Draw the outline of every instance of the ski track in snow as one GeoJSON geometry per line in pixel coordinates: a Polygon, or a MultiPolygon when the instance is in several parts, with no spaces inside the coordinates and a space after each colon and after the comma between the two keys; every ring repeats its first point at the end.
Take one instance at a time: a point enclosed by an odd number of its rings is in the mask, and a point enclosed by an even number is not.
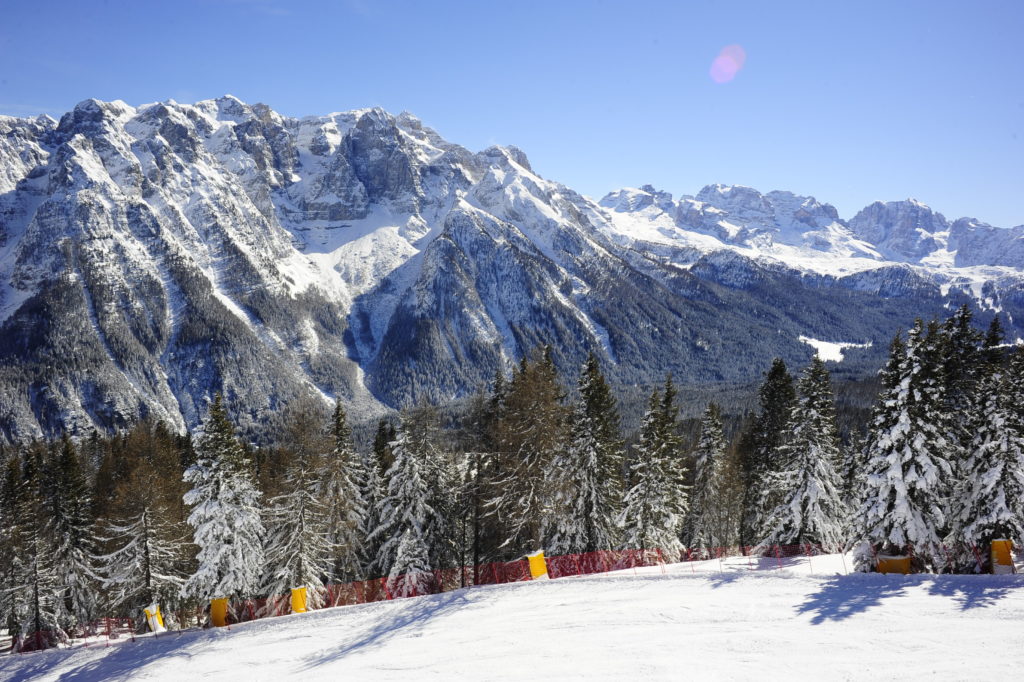
{"type": "MultiPolygon", "coordinates": [[[[746,557],[654,568],[585,577],[472,588],[433,596],[338,608],[259,621],[212,631],[189,631],[114,645],[0,657],[0,679],[11,680],[266,680],[399,680],[730,679],[787,680],[812,678],[874,680],[897,678],[913,680],[1013,679],[1024,660],[1024,576],[966,576],[845,574],[850,558],[835,555],[783,560],[782,570],[751,571],[746,557]]],[[[762,559],[762,569],[775,569],[776,559],[762,559]]]]}

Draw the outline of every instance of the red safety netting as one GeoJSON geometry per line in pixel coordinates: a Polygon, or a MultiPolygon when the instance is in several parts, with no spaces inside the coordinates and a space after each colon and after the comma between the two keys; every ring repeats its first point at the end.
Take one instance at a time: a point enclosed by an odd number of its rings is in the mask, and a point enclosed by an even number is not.
{"type": "MultiPolygon", "coordinates": [[[[706,562],[701,571],[725,570],[725,559],[746,558],[738,567],[750,570],[778,570],[805,564],[813,573],[813,557],[833,553],[843,554],[844,548],[805,544],[688,548],[670,554],[658,549],[610,550],[546,557],[547,577],[554,579],[660,566],[663,573],[668,564],[706,562]]],[[[507,584],[532,580],[529,561],[523,558],[507,562],[495,562],[328,585],[315,594],[307,594],[307,608],[311,610],[361,604],[434,594],[475,586],[507,584]]],[[[136,621],[124,618],[101,618],[66,632],[42,630],[12,640],[11,650],[22,653],[63,646],[107,646],[116,641],[136,641],[136,621]]],[[[231,601],[228,612],[228,625],[291,614],[291,595],[275,595],[268,597],[231,601]]],[[[940,572],[986,572],[989,567],[983,551],[972,546],[941,546],[946,563],[933,569],[940,572]]],[[[165,613],[170,634],[194,627],[206,627],[209,623],[208,605],[165,613]]],[[[737,563],[733,560],[731,570],[737,569],[737,563]]],[[[908,548],[909,555],[913,558],[913,548],[908,548]]]]}

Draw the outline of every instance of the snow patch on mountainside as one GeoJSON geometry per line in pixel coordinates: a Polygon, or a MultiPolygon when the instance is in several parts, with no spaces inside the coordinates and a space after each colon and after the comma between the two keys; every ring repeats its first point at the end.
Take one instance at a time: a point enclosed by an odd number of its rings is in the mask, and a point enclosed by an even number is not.
{"type": "Polygon", "coordinates": [[[835,342],[831,342],[823,341],[804,336],[800,336],[798,340],[814,348],[818,356],[824,361],[841,362],[844,358],[844,350],[848,348],[870,348],[873,343],[835,342]]]}

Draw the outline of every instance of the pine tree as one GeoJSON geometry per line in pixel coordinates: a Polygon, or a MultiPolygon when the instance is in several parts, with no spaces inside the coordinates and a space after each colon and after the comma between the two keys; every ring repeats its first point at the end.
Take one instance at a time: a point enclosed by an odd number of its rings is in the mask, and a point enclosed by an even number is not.
{"type": "Polygon", "coordinates": [[[407,432],[404,423],[391,447],[395,461],[386,474],[386,493],[378,505],[379,526],[371,534],[371,539],[380,542],[380,552],[376,563],[387,572],[389,588],[394,595],[403,596],[430,591],[433,576],[426,572],[430,567],[429,555],[437,512],[430,506],[431,493],[425,475],[424,456],[425,444],[417,440],[414,433],[407,432]]]}
{"type": "Polygon", "coordinates": [[[502,539],[494,558],[501,559],[515,558],[544,546],[542,521],[544,506],[551,497],[545,487],[546,480],[544,475],[548,461],[565,447],[567,415],[550,348],[546,348],[540,357],[530,361],[524,359],[505,392],[502,420],[496,429],[499,450],[495,455],[490,489],[493,495],[487,504],[490,518],[502,539]]]}
{"type": "Polygon", "coordinates": [[[619,419],[616,405],[595,356],[590,354],[579,380],[580,402],[574,414],[568,446],[548,460],[545,476],[549,500],[545,507],[545,526],[546,548],[554,555],[589,552],[613,547],[617,544],[615,519],[620,509],[622,494],[621,472],[622,442],[618,432],[619,419]]]}
{"type": "Polygon", "coordinates": [[[458,523],[462,476],[451,453],[441,445],[440,414],[436,406],[423,404],[413,407],[405,413],[402,427],[418,454],[422,467],[422,474],[428,493],[428,505],[433,511],[427,543],[429,565],[434,568],[443,568],[455,565],[459,557],[458,523]]]}
{"type": "Polygon", "coordinates": [[[202,599],[248,596],[257,591],[263,568],[262,539],[264,532],[259,509],[260,494],[254,485],[249,461],[235,437],[220,395],[217,395],[210,409],[196,453],[196,462],[185,471],[184,480],[193,486],[184,496],[184,502],[191,507],[187,523],[194,528],[194,542],[199,548],[197,570],[183,585],[183,595],[202,599]]]}
{"type": "Polygon", "coordinates": [[[8,631],[12,636],[17,637],[20,632],[19,628],[27,608],[24,591],[20,589],[26,571],[25,558],[19,546],[25,520],[21,518],[22,508],[20,503],[23,492],[20,458],[13,455],[7,462],[0,494],[0,517],[3,521],[0,525],[0,626],[8,631]]]}
{"type": "MultiPolygon", "coordinates": [[[[465,529],[468,535],[465,559],[461,562],[478,568],[487,558],[498,557],[503,540],[502,525],[496,518],[497,508],[488,508],[488,501],[500,499],[502,429],[506,422],[505,400],[508,389],[504,374],[500,368],[496,372],[491,390],[478,395],[462,426],[461,435],[463,445],[461,449],[465,453],[463,485],[464,500],[463,511],[466,516],[465,529]]],[[[473,584],[479,583],[479,576],[474,573],[473,584]]]]}
{"type": "Polygon", "coordinates": [[[144,493],[138,514],[119,521],[110,521],[105,525],[106,540],[114,549],[100,558],[100,570],[107,593],[109,605],[122,613],[138,615],[141,610],[155,603],[161,604],[165,613],[173,609],[185,579],[181,566],[187,552],[179,524],[168,517],[167,510],[147,500],[144,493]]]}
{"type": "Polygon", "coordinates": [[[709,403],[701,420],[701,433],[694,455],[694,465],[695,477],[687,526],[687,537],[689,546],[704,551],[723,545],[725,541],[723,530],[718,522],[717,508],[722,469],[726,453],[720,409],[716,403],[709,403]]]}
{"type": "Polygon", "coordinates": [[[386,419],[381,419],[378,424],[373,444],[373,451],[380,465],[382,474],[388,470],[393,463],[394,459],[391,449],[391,443],[396,440],[397,434],[395,427],[386,419]]]}
{"type": "Polygon", "coordinates": [[[759,390],[760,411],[749,431],[745,433],[739,448],[744,487],[743,506],[744,510],[740,530],[741,544],[750,544],[756,541],[758,533],[764,525],[766,516],[779,504],[777,490],[767,485],[768,479],[780,469],[777,454],[796,396],[793,380],[783,360],[775,358],[759,390]]]}
{"type": "Polygon", "coordinates": [[[345,412],[339,400],[336,405],[332,420],[332,434],[333,446],[327,460],[321,487],[321,497],[326,505],[326,519],[330,543],[333,547],[333,577],[338,580],[352,580],[361,575],[364,538],[363,524],[366,513],[364,490],[368,486],[367,477],[376,473],[364,471],[363,459],[354,450],[345,412]]]}
{"type": "MultiPolygon", "coordinates": [[[[307,606],[317,609],[324,603],[325,581],[332,572],[336,552],[332,540],[334,519],[329,516],[330,507],[341,503],[333,497],[336,490],[327,488],[325,476],[328,470],[336,470],[339,462],[325,454],[333,439],[327,437],[319,402],[299,400],[286,411],[283,445],[278,466],[282,467],[275,486],[276,494],[269,499],[263,512],[263,522],[265,529],[265,560],[262,592],[269,596],[289,594],[293,588],[306,588],[307,606]]],[[[340,406],[336,406],[332,431],[341,428],[340,438],[347,439],[347,429],[340,406]]]]}
{"type": "Polygon", "coordinates": [[[364,579],[376,577],[386,571],[379,561],[382,538],[373,532],[381,525],[382,502],[386,493],[382,471],[381,455],[374,449],[364,456],[362,470],[364,475],[360,483],[360,497],[364,505],[364,512],[359,531],[361,542],[359,560],[360,575],[364,579]]]}
{"type": "Polygon", "coordinates": [[[943,495],[946,499],[946,514],[947,526],[941,530],[951,538],[961,539],[962,528],[956,527],[959,516],[959,491],[954,488],[954,481],[962,481],[970,475],[968,457],[974,435],[980,425],[977,419],[979,412],[978,389],[986,374],[984,357],[980,347],[982,336],[972,325],[973,316],[969,307],[963,304],[943,324],[942,347],[944,378],[944,405],[949,418],[949,441],[957,447],[949,453],[949,463],[953,474],[948,482],[944,482],[943,495]]]}
{"type": "Polygon", "coordinates": [[[836,423],[836,414],[829,373],[820,357],[815,355],[810,366],[805,370],[798,386],[798,398],[794,404],[778,454],[781,470],[773,476],[772,484],[782,502],[765,518],[760,546],[813,543],[822,545],[830,551],[838,550],[845,541],[848,510],[843,498],[843,482],[840,469],[842,459],[836,423]]]}
{"type": "Polygon", "coordinates": [[[873,570],[876,554],[913,554],[923,566],[938,566],[944,562],[939,533],[945,524],[943,478],[952,475],[947,453],[956,445],[949,442],[948,419],[944,411],[944,382],[934,348],[924,336],[923,325],[919,319],[908,334],[905,347],[898,335],[890,349],[890,360],[883,377],[885,385],[873,418],[866,447],[866,491],[855,521],[860,542],[855,559],[860,570],[873,570]]]}
{"type": "MultiPolygon", "coordinates": [[[[161,606],[166,619],[180,603],[180,588],[193,568],[191,564],[195,549],[185,522],[185,508],[182,498],[185,492],[179,440],[163,423],[144,420],[126,434],[118,448],[123,470],[119,472],[118,481],[99,508],[105,509],[105,515],[97,520],[103,553],[99,569],[106,597],[104,614],[137,618],[140,626],[146,625],[141,611],[155,602],[161,606]]],[[[96,441],[89,445],[96,452],[111,450],[106,442],[96,441]]]]}
{"type": "Polygon", "coordinates": [[[632,485],[625,496],[624,506],[618,520],[622,530],[622,546],[627,549],[660,550],[675,558],[682,547],[679,536],[688,508],[687,490],[683,482],[683,474],[678,465],[680,457],[675,418],[676,411],[672,402],[673,394],[666,405],[658,391],[653,391],[640,430],[640,435],[629,470],[629,477],[632,485]]]}
{"type": "Polygon", "coordinates": [[[98,589],[101,578],[97,573],[98,557],[88,484],[83,473],[76,447],[65,434],[53,467],[49,511],[51,530],[55,542],[53,562],[57,582],[62,586],[62,597],[59,603],[59,617],[65,630],[96,618],[99,595],[98,589]]]}
{"type": "Polygon", "coordinates": [[[994,365],[979,385],[977,428],[966,458],[965,475],[956,489],[955,522],[956,533],[953,538],[960,565],[975,567],[974,558],[979,555],[988,560],[988,547],[993,539],[1009,539],[1019,546],[1024,542],[1024,420],[1016,409],[1024,379],[1024,362],[1018,350],[1007,372],[1002,373],[994,365]]]}
{"type": "Polygon", "coordinates": [[[14,514],[10,522],[12,547],[16,557],[10,588],[14,593],[8,620],[15,651],[30,648],[45,648],[66,641],[67,635],[61,626],[60,617],[62,608],[63,586],[60,582],[53,564],[55,546],[44,489],[43,474],[45,466],[43,446],[33,445],[24,455],[12,502],[14,514]]]}

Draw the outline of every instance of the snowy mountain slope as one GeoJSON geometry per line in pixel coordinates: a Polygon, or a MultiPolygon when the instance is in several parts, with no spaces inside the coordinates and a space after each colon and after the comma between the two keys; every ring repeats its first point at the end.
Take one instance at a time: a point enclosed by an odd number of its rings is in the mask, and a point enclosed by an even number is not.
{"type": "Polygon", "coordinates": [[[119,644],[0,657],[0,676],[9,680],[60,680],[297,679],[423,680],[428,679],[685,679],[690,678],[787,680],[817,676],[833,679],[874,680],[898,672],[905,679],[1004,679],[1024,664],[1019,624],[1024,615],[1024,583],[1019,576],[919,576],[846,575],[839,556],[814,557],[809,575],[803,558],[783,571],[748,571],[746,558],[671,566],[663,576],[657,568],[595,576],[472,588],[438,595],[332,609],[247,623],[213,631],[192,631],[119,644]]]}
{"type": "Polygon", "coordinates": [[[571,377],[589,350],[599,353],[617,387],[653,385],[669,370],[683,383],[755,380],[774,355],[801,364],[810,352],[799,336],[882,347],[894,328],[967,300],[1006,314],[1012,333],[1024,319],[1019,230],[1002,231],[965,219],[953,223],[917,204],[875,204],[845,224],[831,206],[791,194],[715,185],[678,201],[651,188],[622,190],[597,203],[535,173],[521,150],[496,146],[476,154],[446,141],[412,116],[369,109],[294,120],[227,96],[190,105],[169,102],[140,106],[87,100],[59,120],[0,118],[0,433],[5,440],[118,427],[150,414],[180,428],[196,424],[213,392],[224,392],[233,417],[252,438],[259,438],[268,414],[303,396],[344,399],[356,418],[417,401],[465,396],[539,344],[552,344],[560,368],[571,377]]]}
{"type": "Polygon", "coordinates": [[[1019,274],[1024,265],[1024,225],[1010,230],[994,228],[967,217],[952,222],[916,200],[871,204],[848,222],[841,220],[833,206],[778,190],[765,194],[743,186],[708,185],[697,196],[674,199],[648,185],[640,189],[628,188],[612,192],[600,201],[603,228],[619,242],[662,244],[699,253],[723,249],[757,260],[774,262],[803,271],[839,276],[901,264],[912,265],[915,271],[938,282],[953,282],[960,286],[1019,274]]]}

